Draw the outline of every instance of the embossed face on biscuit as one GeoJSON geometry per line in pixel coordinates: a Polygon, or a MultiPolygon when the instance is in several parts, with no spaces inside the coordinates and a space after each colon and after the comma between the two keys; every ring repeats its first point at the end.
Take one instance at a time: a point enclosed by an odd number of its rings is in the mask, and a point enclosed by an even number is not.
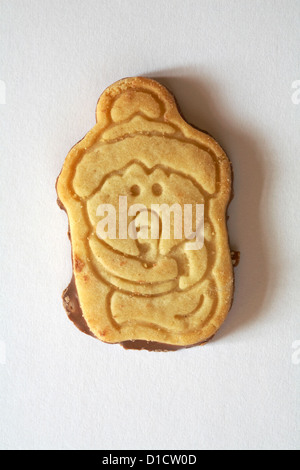
{"type": "Polygon", "coordinates": [[[233,277],[226,225],[226,211],[231,193],[231,170],[228,158],[213,138],[189,126],[179,114],[174,99],[167,90],[155,81],[143,78],[134,78],[120,81],[108,88],[99,101],[97,109],[97,123],[93,130],[69,152],[57,184],[58,196],[68,214],[72,247],[74,276],[82,315],[92,333],[102,341],[113,343],[141,340],[177,346],[187,346],[206,341],[213,336],[224,320],[230,308],[233,292],[233,277]],[[202,243],[191,246],[193,236],[198,240],[200,218],[202,225],[202,243]],[[105,226],[110,236],[103,236],[105,226]]]}

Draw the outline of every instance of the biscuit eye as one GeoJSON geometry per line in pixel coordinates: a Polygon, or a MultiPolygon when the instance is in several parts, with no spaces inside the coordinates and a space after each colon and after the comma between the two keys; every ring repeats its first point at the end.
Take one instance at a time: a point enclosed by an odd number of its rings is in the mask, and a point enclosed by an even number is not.
{"type": "Polygon", "coordinates": [[[132,196],[137,196],[139,195],[141,191],[139,186],[138,185],[134,185],[130,188],[130,192],[132,196]]]}
{"type": "Polygon", "coordinates": [[[163,190],[163,189],[160,184],[157,183],[152,186],[152,191],[155,196],[160,196],[162,194],[163,190]]]}

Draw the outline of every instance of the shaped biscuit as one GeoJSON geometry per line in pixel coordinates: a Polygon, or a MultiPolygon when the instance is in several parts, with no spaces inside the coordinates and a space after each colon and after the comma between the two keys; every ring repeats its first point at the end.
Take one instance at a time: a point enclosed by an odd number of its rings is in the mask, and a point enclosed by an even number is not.
{"type": "Polygon", "coordinates": [[[70,317],[80,329],[107,343],[136,344],[168,345],[172,348],[185,347],[208,341],[222,325],[232,304],[234,282],[233,269],[226,225],[226,213],[232,192],[231,165],[225,153],[213,138],[189,125],[180,115],[173,97],[163,86],[153,80],[138,77],[121,80],[109,87],[101,96],[97,106],[97,124],[68,154],[57,182],[59,204],[67,211],[72,249],[73,279],[69,289],[64,294],[64,304],[70,317]],[[175,204],[183,210],[188,206],[193,208],[201,204],[204,208],[203,231],[204,241],[200,249],[190,249],[190,238],[184,233],[174,236],[180,220],[170,217],[170,237],[163,237],[161,229],[156,237],[151,238],[152,204],[171,207],[175,204]],[[116,232],[114,237],[100,238],[97,229],[100,219],[98,208],[110,206],[120,209],[120,200],[125,202],[124,211],[135,205],[145,207],[129,217],[125,225],[126,232],[132,223],[142,232],[147,217],[148,236],[125,237],[119,235],[124,213],[116,211],[116,232]]]}

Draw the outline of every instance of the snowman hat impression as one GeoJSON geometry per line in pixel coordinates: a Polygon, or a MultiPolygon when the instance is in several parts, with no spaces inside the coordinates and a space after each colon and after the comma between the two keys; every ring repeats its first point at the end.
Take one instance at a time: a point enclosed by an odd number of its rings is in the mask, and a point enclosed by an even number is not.
{"type": "Polygon", "coordinates": [[[177,111],[175,100],[163,86],[150,79],[143,79],[143,88],[139,83],[140,78],[131,78],[120,81],[109,87],[101,96],[98,102],[96,113],[97,123],[92,132],[93,139],[89,139],[89,133],[86,138],[87,144],[84,158],[78,163],[74,178],[74,185],[77,195],[85,199],[95,192],[105,177],[114,171],[124,168],[133,162],[138,162],[150,169],[159,166],[165,167],[166,171],[174,169],[174,161],[177,168],[182,174],[193,179],[200,186],[203,193],[210,197],[218,190],[222,176],[219,166],[220,159],[224,158],[224,152],[213,138],[206,135],[207,147],[197,140],[198,130],[187,124],[177,111]],[[105,170],[100,164],[105,158],[105,170]],[[152,91],[157,87],[157,95],[152,91]],[[151,137],[151,145],[149,149],[149,137],[151,137]],[[109,151],[108,145],[114,148],[109,151]],[[103,154],[104,149],[107,157],[103,154]],[[97,131],[95,140],[95,129],[97,131]],[[117,145],[123,142],[124,145],[117,145]]]}

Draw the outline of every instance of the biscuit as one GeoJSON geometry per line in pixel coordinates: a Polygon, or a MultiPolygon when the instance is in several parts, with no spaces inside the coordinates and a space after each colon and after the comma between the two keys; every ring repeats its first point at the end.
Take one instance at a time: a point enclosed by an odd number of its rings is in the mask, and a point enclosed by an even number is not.
{"type": "Polygon", "coordinates": [[[67,155],[56,185],[59,205],[67,212],[72,250],[73,277],[70,285],[63,293],[64,306],[70,318],[80,330],[107,343],[120,343],[126,348],[158,350],[176,349],[204,343],[213,337],[224,321],[232,305],[234,286],[233,261],[238,259],[230,249],[227,230],[227,210],[232,194],[232,174],[230,161],[223,150],[211,136],[189,125],[180,114],[174,98],[167,89],[154,80],[138,77],[120,80],[105,90],[98,101],[95,127],[67,155]]]}

